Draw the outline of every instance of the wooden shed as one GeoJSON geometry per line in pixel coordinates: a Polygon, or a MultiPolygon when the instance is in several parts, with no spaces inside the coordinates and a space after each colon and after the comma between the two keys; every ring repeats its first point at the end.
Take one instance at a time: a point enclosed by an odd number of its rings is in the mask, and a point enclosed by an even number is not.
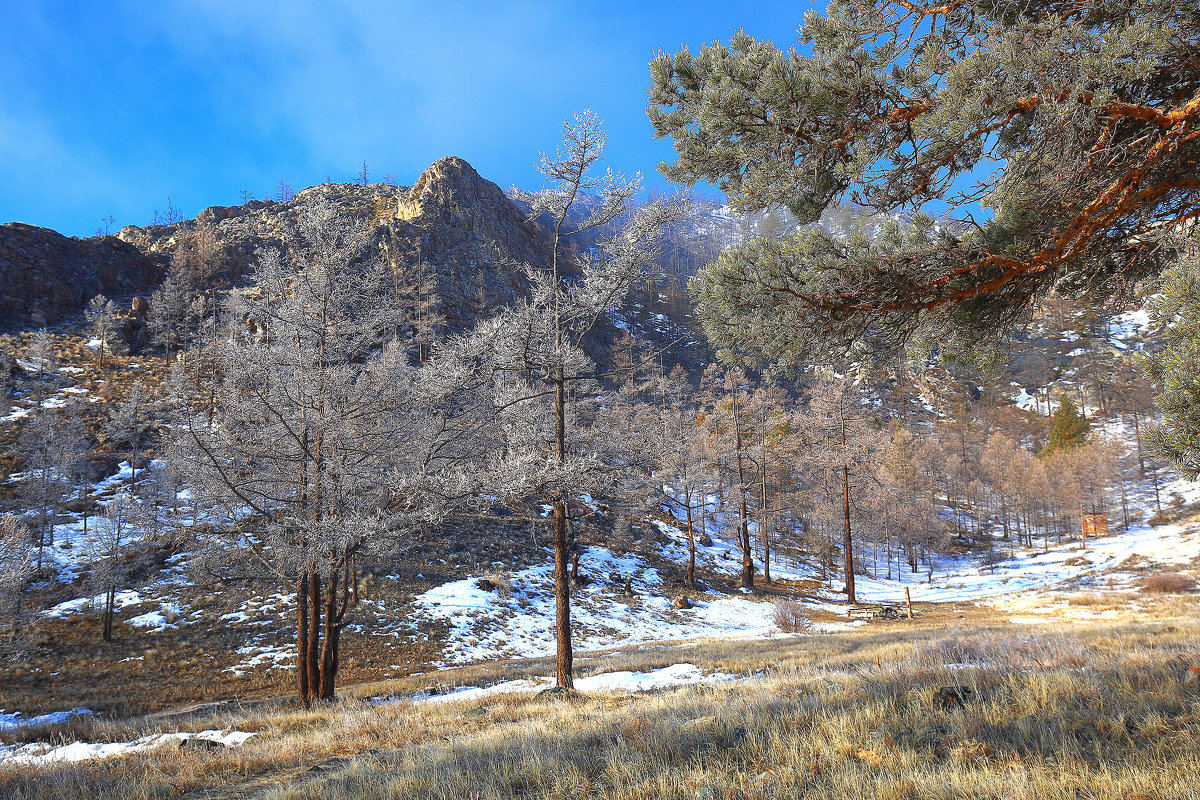
{"type": "Polygon", "coordinates": [[[1088,513],[1082,515],[1082,537],[1085,544],[1088,537],[1096,537],[1108,535],[1108,527],[1106,514],[1102,513],[1088,513]]]}

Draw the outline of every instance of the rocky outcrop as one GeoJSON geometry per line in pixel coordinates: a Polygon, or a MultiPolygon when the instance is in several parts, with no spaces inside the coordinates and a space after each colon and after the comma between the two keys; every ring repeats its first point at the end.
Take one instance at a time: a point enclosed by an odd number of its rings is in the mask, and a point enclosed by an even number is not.
{"type": "Polygon", "coordinates": [[[153,259],[137,247],[116,237],[104,236],[85,239],[68,238],[54,231],[21,223],[0,224],[0,329],[40,327],[54,323],[69,314],[76,313],[96,294],[123,295],[147,291],[160,277],[161,271],[153,259]]]}
{"type": "Polygon", "coordinates": [[[465,161],[457,156],[441,159],[428,167],[411,189],[398,193],[393,220],[387,222],[386,250],[395,265],[420,265],[431,269],[437,279],[443,314],[451,328],[463,328],[479,315],[499,304],[507,304],[528,290],[523,264],[544,265],[548,262],[548,248],[540,233],[495,183],[485,180],[465,161]]]}
{"type": "Polygon", "coordinates": [[[195,219],[164,225],[122,227],[118,235],[79,240],[17,223],[0,226],[0,323],[10,327],[41,326],[80,310],[100,291],[110,296],[149,295],[174,261],[191,259],[198,289],[224,289],[245,281],[263,248],[285,249],[305,208],[318,201],[328,201],[370,226],[375,250],[392,264],[399,282],[433,277],[439,310],[449,330],[465,328],[480,316],[523,295],[528,290],[523,265],[547,263],[548,248],[542,235],[496,184],[484,179],[462,158],[448,157],[431,164],[411,188],[386,185],[322,184],[306,188],[286,202],[254,201],[238,206],[215,206],[204,210],[195,219]]]}
{"type": "Polygon", "coordinates": [[[495,183],[485,180],[462,158],[446,157],[428,167],[412,188],[386,185],[322,184],[306,188],[287,202],[253,201],[241,206],[207,208],[195,220],[169,225],[123,228],[118,236],[165,266],[195,248],[207,248],[217,264],[209,284],[212,289],[234,284],[250,272],[261,248],[273,247],[285,251],[300,215],[314,202],[330,201],[345,213],[366,222],[373,230],[373,246],[393,267],[401,283],[422,274],[435,279],[439,310],[451,329],[463,329],[481,314],[513,300],[528,290],[522,264],[546,264],[548,251],[541,235],[495,183]]]}

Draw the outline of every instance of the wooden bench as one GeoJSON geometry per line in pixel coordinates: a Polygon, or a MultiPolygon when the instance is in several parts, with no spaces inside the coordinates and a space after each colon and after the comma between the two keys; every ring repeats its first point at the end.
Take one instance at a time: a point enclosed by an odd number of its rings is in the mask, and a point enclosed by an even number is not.
{"type": "Polygon", "coordinates": [[[881,610],[880,606],[855,605],[848,608],[847,614],[850,619],[872,620],[878,617],[881,610]]]}

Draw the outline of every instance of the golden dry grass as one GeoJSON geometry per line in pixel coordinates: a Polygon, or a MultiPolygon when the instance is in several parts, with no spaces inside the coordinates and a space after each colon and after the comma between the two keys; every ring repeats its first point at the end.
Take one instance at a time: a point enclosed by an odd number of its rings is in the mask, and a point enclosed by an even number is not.
{"type": "MultiPolygon", "coordinates": [[[[354,697],[415,692],[436,680],[446,687],[547,673],[546,662],[514,662],[497,671],[485,666],[353,688],[334,706],[301,712],[270,704],[173,720],[169,730],[232,727],[260,732],[242,748],[209,752],[169,749],[107,761],[38,769],[0,768],[0,795],[18,800],[79,797],[259,797],[280,800],[364,798],[720,798],[1093,798],[1101,800],[1196,798],[1196,775],[1200,774],[1200,694],[1188,677],[1200,661],[1200,631],[1191,605],[1170,622],[1020,629],[1010,626],[960,625],[952,634],[930,626],[898,624],[833,635],[650,648],[581,658],[583,670],[648,669],[682,661],[743,676],[746,680],[642,695],[602,694],[555,702],[524,694],[490,698],[480,703],[414,704],[405,700],[374,706],[354,697]],[[942,687],[966,687],[962,706],[946,707],[937,699],[942,687]]],[[[80,722],[74,735],[119,740],[150,727],[80,722]]]]}

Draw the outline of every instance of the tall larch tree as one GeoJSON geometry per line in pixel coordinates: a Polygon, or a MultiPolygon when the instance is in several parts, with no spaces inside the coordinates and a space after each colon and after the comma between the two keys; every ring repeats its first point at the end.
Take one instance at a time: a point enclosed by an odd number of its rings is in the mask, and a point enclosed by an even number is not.
{"type": "Polygon", "coordinates": [[[261,255],[252,292],[235,294],[224,334],[209,342],[210,353],[195,362],[217,378],[195,398],[181,398],[175,407],[173,466],[184,482],[224,512],[224,525],[258,564],[296,590],[297,694],[302,705],[333,698],[340,664],[340,641],[352,604],[355,560],[363,550],[437,519],[456,499],[471,494],[463,466],[475,463],[462,452],[472,439],[470,417],[472,393],[456,379],[468,377],[459,361],[443,372],[429,364],[419,370],[395,338],[402,311],[391,303],[391,271],[369,247],[369,230],[328,204],[314,204],[302,212],[286,259],[274,250],[261,255]]]}
{"type": "Polygon", "coordinates": [[[573,689],[570,607],[570,548],[568,506],[570,498],[598,472],[606,470],[600,439],[588,436],[588,409],[597,394],[601,372],[583,350],[584,338],[598,326],[602,317],[619,308],[627,293],[655,266],[662,228],[681,217],[682,205],[663,199],[631,210],[630,200],[640,188],[640,175],[629,181],[609,170],[597,172],[607,141],[600,118],[586,110],[563,126],[563,142],[554,154],[542,154],[539,168],[547,187],[526,197],[534,213],[549,229],[550,262],[545,269],[527,268],[532,297],[480,326],[479,336],[492,341],[493,364],[503,398],[499,430],[506,440],[505,491],[512,496],[538,497],[551,506],[556,610],[556,685],[573,689]],[[604,236],[585,253],[570,246],[590,232],[600,232],[628,213],[612,235],[604,236]]]}

